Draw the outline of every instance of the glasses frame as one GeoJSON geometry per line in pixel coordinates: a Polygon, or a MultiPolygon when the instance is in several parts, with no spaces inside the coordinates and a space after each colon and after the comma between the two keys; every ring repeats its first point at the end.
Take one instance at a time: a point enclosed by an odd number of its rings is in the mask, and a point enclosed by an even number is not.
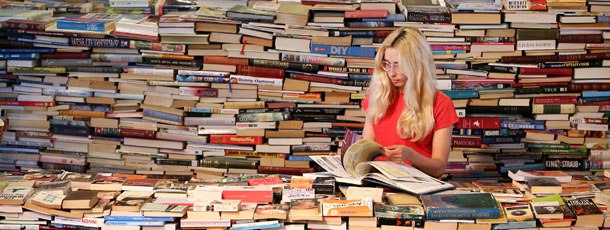
{"type": "Polygon", "coordinates": [[[381,66],[384,71],[386,71],[386,73],[391,73],[392,69],[398,74],[400,74],[404,75],[404,73],[403,72],[399,70],[399,63],[390,63],[389,61],[385,60],[383,61],[381,66]],[[385,65],[388,65],[389,67],[390,68],[386,68],[385,65]]]}

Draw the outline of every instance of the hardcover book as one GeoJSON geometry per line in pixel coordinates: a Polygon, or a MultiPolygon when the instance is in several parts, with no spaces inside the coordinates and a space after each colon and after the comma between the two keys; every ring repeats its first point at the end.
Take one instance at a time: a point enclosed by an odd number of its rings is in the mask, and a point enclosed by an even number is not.
{"type": "Polygon", "coordinates": [[[254,218],[255,220],[262,219],[286,219],[287,217],[288,211],[290,207],[289,204],[273,204],[261,205],[257,206],[256,210],[254,214],[254,218]]]}
{"type": "Polygon", "coordinates": [[[421,197],[422,201],[427,212],[427,219],[431,220],[452,219],[473,219],[494,218],[498,218],[500,214],[498,204],[491,193],[465,193],[463,194],[441,194],[425,195],[421,197]]]}

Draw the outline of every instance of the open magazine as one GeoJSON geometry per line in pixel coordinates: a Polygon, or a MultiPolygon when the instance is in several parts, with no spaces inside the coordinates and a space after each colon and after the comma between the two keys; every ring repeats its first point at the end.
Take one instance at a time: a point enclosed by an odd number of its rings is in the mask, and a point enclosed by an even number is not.
{"type": "Polygon", "coordinates": [[[441,181],[430,176],[411,166],[404,164],[398,164],[388,161],[373,161],[375,157],[381,155],[382,146],[372,140],[366,138],[357,141],[350,146],[344,154],[333,156],[310,156],[310,158],[327,171],[335,176],[338,182],[360,185],[364,182],[380,185],[415,194],[425,194],[455,188],[451,184],[441,181]]]}

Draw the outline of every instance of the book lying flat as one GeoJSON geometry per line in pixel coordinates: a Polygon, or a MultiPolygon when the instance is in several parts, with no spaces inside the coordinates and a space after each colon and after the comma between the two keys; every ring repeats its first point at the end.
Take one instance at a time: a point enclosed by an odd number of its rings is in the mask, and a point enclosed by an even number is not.
{"type": "Polygon", "coordinates": [[[414,194],[424,194],[446,190],[455,188],[451,184],[443,182],[430,176],[411,166],[404,164],[398,164],[387,161],[373,161],[374,158],[380,155],[382,146],[375,142],[369,139],[361,139],[350,146],[343,156],[310,156],[310,158],[327,171],[337,177],[337,182],[340,182],[360,185],[364,182],[392,188],[414,194]],[[373,168],[381,173],[371,173],[373,168]]]}

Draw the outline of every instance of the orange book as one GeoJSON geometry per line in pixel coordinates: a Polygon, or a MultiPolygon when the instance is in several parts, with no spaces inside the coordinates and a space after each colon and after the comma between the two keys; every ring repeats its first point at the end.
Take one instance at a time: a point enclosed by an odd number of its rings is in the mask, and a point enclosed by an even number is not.
{"type": "Polygon", "coordinates": [[[373,216],[373,203],[372,198],[368,197],[360,200],[322,200],[322,204],[323,216],[373,216]]]}
{"type": "Polygon", "coordinates": [[[63,110],[58,113],[63,116],[77,116],[81,117],[100,118],[105,118],[105,113],[103,112],[90,111],[76,110],[63,110]]]}

